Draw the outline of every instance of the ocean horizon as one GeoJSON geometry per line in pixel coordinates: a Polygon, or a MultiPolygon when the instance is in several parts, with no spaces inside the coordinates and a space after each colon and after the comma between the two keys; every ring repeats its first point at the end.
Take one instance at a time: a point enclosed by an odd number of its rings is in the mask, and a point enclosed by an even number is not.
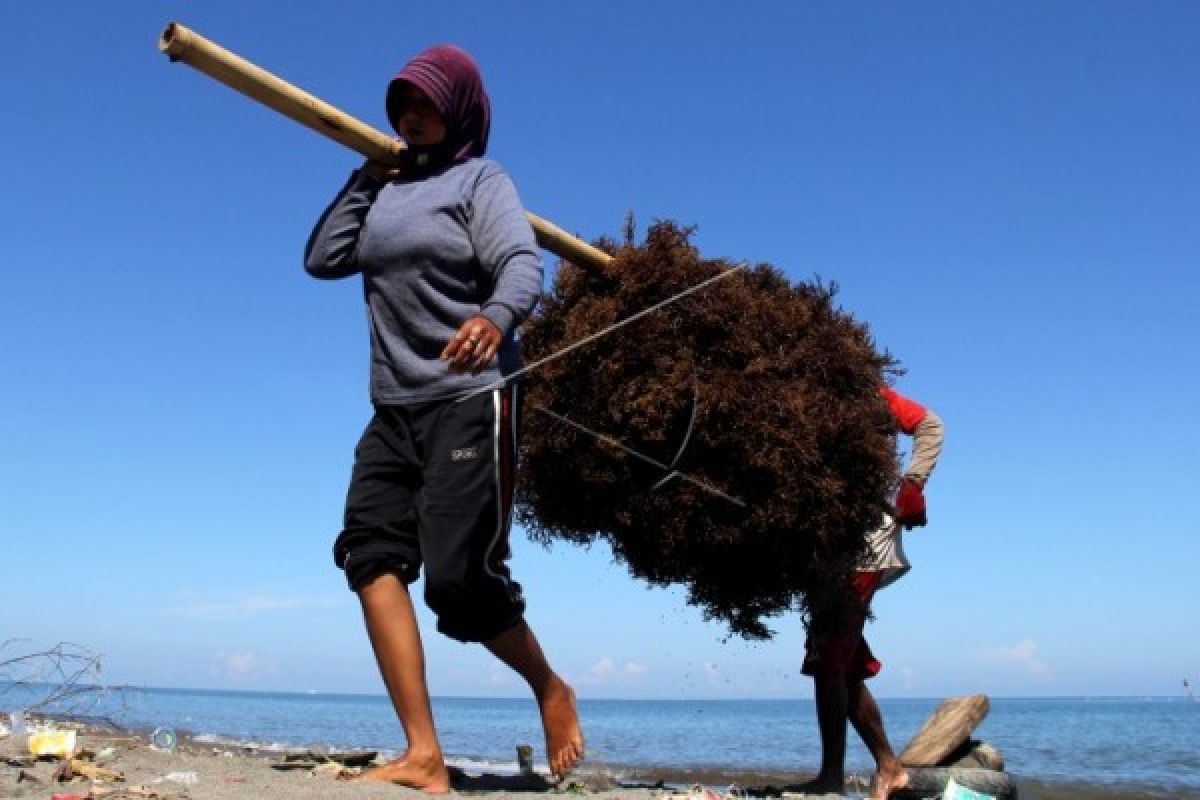
{"type": "MultiPolygon", "coordinates": [[[[1200,703],[1186,696],[996,697],[974,737],[1000,749],[1009,772],[1019,780],[1098,786],[1145,796],[1200,797],[1200,703]]],[[[587,764],[622,774],[707,775],[710,782],[737,783],[739,775],[790,775],[815,772],[821,751],[811,697],[658,699],[580,697],[579,708],[587,743],[587,764]]],[[[84,709],[48,708],[47,713],[79,713],[143,732],[164,726],[217,746],[250,746],[282,750],[314,747],[379,750],[391,754],[403,748],[403,735],[385,694],[135,686],[97,687],[84,709]]],[[[434,713],[448,762],[466,769],[508,771],[516,769],[516,745],[533,744],[538,762],[544,762],[539,715],[532,697],[434,696],[434,713]]],[[[878,698],[892,744],[898,753],[943,698],[878,698]]],[[[45,687],[0,686],[0,710],[11,711],[31,704],[45,687]]],[[[871,772],[871,758],[851,731],[847,752],[847,773],[865,776],[871,772]]]]}

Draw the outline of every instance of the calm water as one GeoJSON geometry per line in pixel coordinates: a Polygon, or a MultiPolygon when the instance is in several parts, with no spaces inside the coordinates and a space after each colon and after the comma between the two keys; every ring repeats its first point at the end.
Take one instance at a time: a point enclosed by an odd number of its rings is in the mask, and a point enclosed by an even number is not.
{"type": "MultiPolygon", "coordinates": [[[[1009,771],[1021,778],[1106,785],[1182,797],[1200,797],[1200,703],[1183,698],[1018,699],[1002,698],[992,700],[992,711],[976,734],[1002,751],[1009,771]]],[[[588,742],[589,762],[631,767],[709,767],[717,770],[812,771],[818,763],[819,747],[811,699],[755,700],[581,700],[580,709],[588,742]]],[[[398,749],[403,741],[387,700],[381,696],[140,689],[126,689],[107,696],[87,713],[107,716],[135,729],[166,726],[230,740],[287,746],[322,744],[342,748],[398,749]]],[[[541,759],[541,733],[535,704],[527,699],[437,698],[433,704],[444,748],[454,763],[513,767],[515,744],[531,743],[541,759]]],[[[880,700],[893,745],[902,746],[936,706],[937,700],[880,700]]],[[[870,759],[851,734],[848,768],[868,772],[870,759]]],[[[22,703],[16,689],[0,690],[0,708],[10,709],[22,703]]]]}

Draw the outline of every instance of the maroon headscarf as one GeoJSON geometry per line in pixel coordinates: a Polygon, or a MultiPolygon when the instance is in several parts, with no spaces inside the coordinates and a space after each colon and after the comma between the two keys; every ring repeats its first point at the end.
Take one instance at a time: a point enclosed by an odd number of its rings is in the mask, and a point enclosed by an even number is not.
{"type": "Polygon", "coordinates": [[[437,45],[422,52],[412,59],[389,84],[386,105],[389,119],[395,128],[401,102],[400,89],[404,83],[412,84],[428,96],[444,120],[447,131],[445,140],[431,150],[434,159],[443,163],[457,163],[472,157],[482,157],[486,151],[490,126],[490,101],[484,89],[480,72],[476,63],[469,53],[453,45],[437,45]]]}

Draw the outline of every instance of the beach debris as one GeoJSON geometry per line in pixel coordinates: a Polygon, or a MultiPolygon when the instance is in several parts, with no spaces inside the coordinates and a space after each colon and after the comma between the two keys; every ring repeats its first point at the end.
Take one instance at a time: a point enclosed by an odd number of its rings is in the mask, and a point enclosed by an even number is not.
{"type": "Polygon", "coordinates": [[[976,768],[942,767],[932,768],[910,767],[907,770],[910,780],[904,792],[925,797],[943,797],[949,782],[953,781],[959,786],[995,800],[1016,800],[1018,794],[1015,780],[1006,772],[976,768]]]}
{"type": "Polygon", "coordinates": [[[165,774],[160,778],[154,780],[154,783],[170,782],[185,785],[193,785],[197,784],[199,780],[198,775],[195,771],[176,771],[165,774]]]}
{"type": "Polygon", "coordinates": [[[145,786],[135,786],[109,787],[93,786],[89,795],[92,800],[99,800],[103,798],[109,798],[115,800],[122,798],[139,798],[145,800],[161,800],[167,796],[155,789],[145,786]]]}
{"type": "Polygon", "coordinates": [[[100,764],[110,761],[116,757],[117,751],[115,747],[111,746],[104,748],[95,754],[94,758],[92,759],[95,763],[100,764]]]}
{"type": "Polygon", "coordinates": [[[89,763],[83,760],[75,758],[67,758],[59,768],[55,777],[58,782],[68,782],[78,778],[103,782],[122,782],[126,779],[122,773],[89,763]]]}
{"type": "Polygon", "coordinates": [[[27,743],[27,747],[31,755],[38,757],[68,758],[74,754],[77,743],[77,732],[73,730],[58,730],[51,729],[38,731],[29,735],[27,743]]]}
{"type": "Polygon", "coordinates": [[[729,800],[738,796],[731,793],[725,794],[699,784],[695,784],[685,793],[673,793],[664,795],[662,800],[729,800]]]}
{"type": "Polygon", "coordinates": [[[362,769],[356,768],[348,768],[334,761],[328,761],[319,764],[311,770],[310,775],[317,777],[322,777],[327,776],[336,779],[345,779],[359,775],[362,769]]]}
{"type": "Polygon", "coordinates": [[[365,767],[376,761],[379,755],[378,751],[330,751],[326,757],[330,760],[348,767],[365,767]]]}
{"type": "Polygon", "coordinates": [[[987,715],[990,709],[990,703],[986,695],[979,694],[970,696],[952,697],[942,701],[900,754],[899,759],[904,766],[921,767],[940,766],[945,759],[968,742],[974,730],[987,715]]]}
{"type": "Polygon", "coordinates": [[[993,796],[972,790],[959,784],[952,777],[948,782],[941,796],[943,800],[997,800],[993,796]]]}
{"type": "Polygon", "coordinates": [[[155,750],[172,751],[176,748],[178,742],[176,734],[173,729],[164,727],[158,727],[152,732],[150,737],[151,745],[155,750]]]}
{"type": "Polygon", "coordinates": [[[521,774],[526,775],[534,774],[533,752],[533,747],[526,744],[516,745],[516,751],[518,768],[521,774]]]}
{"type": "MultiPolygon", "coordinates": [[[[21,689],[22,711],[26,714],[53,708],[56,717],[85,715],[105,697],[110,703],[114,696],[124,703],[123,687],[109,686],[102,680],[101,659],[99,654],[82,646],[68,642],[61,642],[45,650],[26,652],[17,650],[25,640],[9,639],[0,641],[0,696],[14,689],[21,689]]],[[[29,731],[12,731],[17,734],[29,731]]]]}
{"type": "Polygon", "coordinates": [[[893,425],[879,390],[897,370],[891,356],[877,350],[867,326],[834,304],[836,287],[818,282],[794,284],[766,263],[747,268],[640,319],[614,336],[590,337],[736,267],[730,260],[701,258],[686,228],[666,221],[650,226],[643,244],[599,243],[615,255],[611,267],[596,270],[561,261],[551,290],[521,331],[527,364],[545,363],[527,375],[525,407],[553,412],[526,414],[517,492],[519,520],[536,542],[609,543],[615,558],[651,584],[685,586],[689,602],[745,638],[769,638],[766,618],[794,609],[806,613],[809,596],[839,597],[865,546],[864,532],[877,527],[899,475],[893,425]],[[565,358],[545,359],[590,338],[565,358]]]}
{"type": "Polygon", "coordinates": [[[93,786],[90,791],[89,796],[92,800],[102,800],[102,798],[110,798],[116,800],[129,797],[138,798],[142,800],[164,800],[167,796],[160,792],[143,785],[135,785],[126,787],[101,787],[93,786]]]}
{"type": "Polygon", "coordinates": [[[24,711],[19,710],[10,712],[8,716],[8,724],[6,728],[6,735],[19,736],[26,735],[29,731],[24,711]]]}
{"type": "Polygon", "coordinates": [[[365,767],[374,762],[379,755],[378,751],[333,751],[326,753],[309,750],[285,754],[283,760],[271,763],[272,768],[279,771],[308,771],[315,776],[330,776],[340,779],[345,779],[357,775],[365,767]]]}

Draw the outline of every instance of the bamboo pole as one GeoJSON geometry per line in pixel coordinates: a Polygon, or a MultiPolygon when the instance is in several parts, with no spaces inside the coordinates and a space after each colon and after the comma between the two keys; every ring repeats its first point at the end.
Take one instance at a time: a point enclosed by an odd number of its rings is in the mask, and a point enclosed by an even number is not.
{"type": "MultiPolygon", "coordinates": [[[[181,61],[206,75],[299,123],[344,145],[369,158],[389,164],[396,164],[404,144],[237,55],[178,23],[172,22],[166,26],[159,39],[159,49],[173,61],[181,61]]],[[[540,246],[571,262],[584,266],[604,268],[611,262],[612,257],[533,213],[526,213],[540,246]]]]}

